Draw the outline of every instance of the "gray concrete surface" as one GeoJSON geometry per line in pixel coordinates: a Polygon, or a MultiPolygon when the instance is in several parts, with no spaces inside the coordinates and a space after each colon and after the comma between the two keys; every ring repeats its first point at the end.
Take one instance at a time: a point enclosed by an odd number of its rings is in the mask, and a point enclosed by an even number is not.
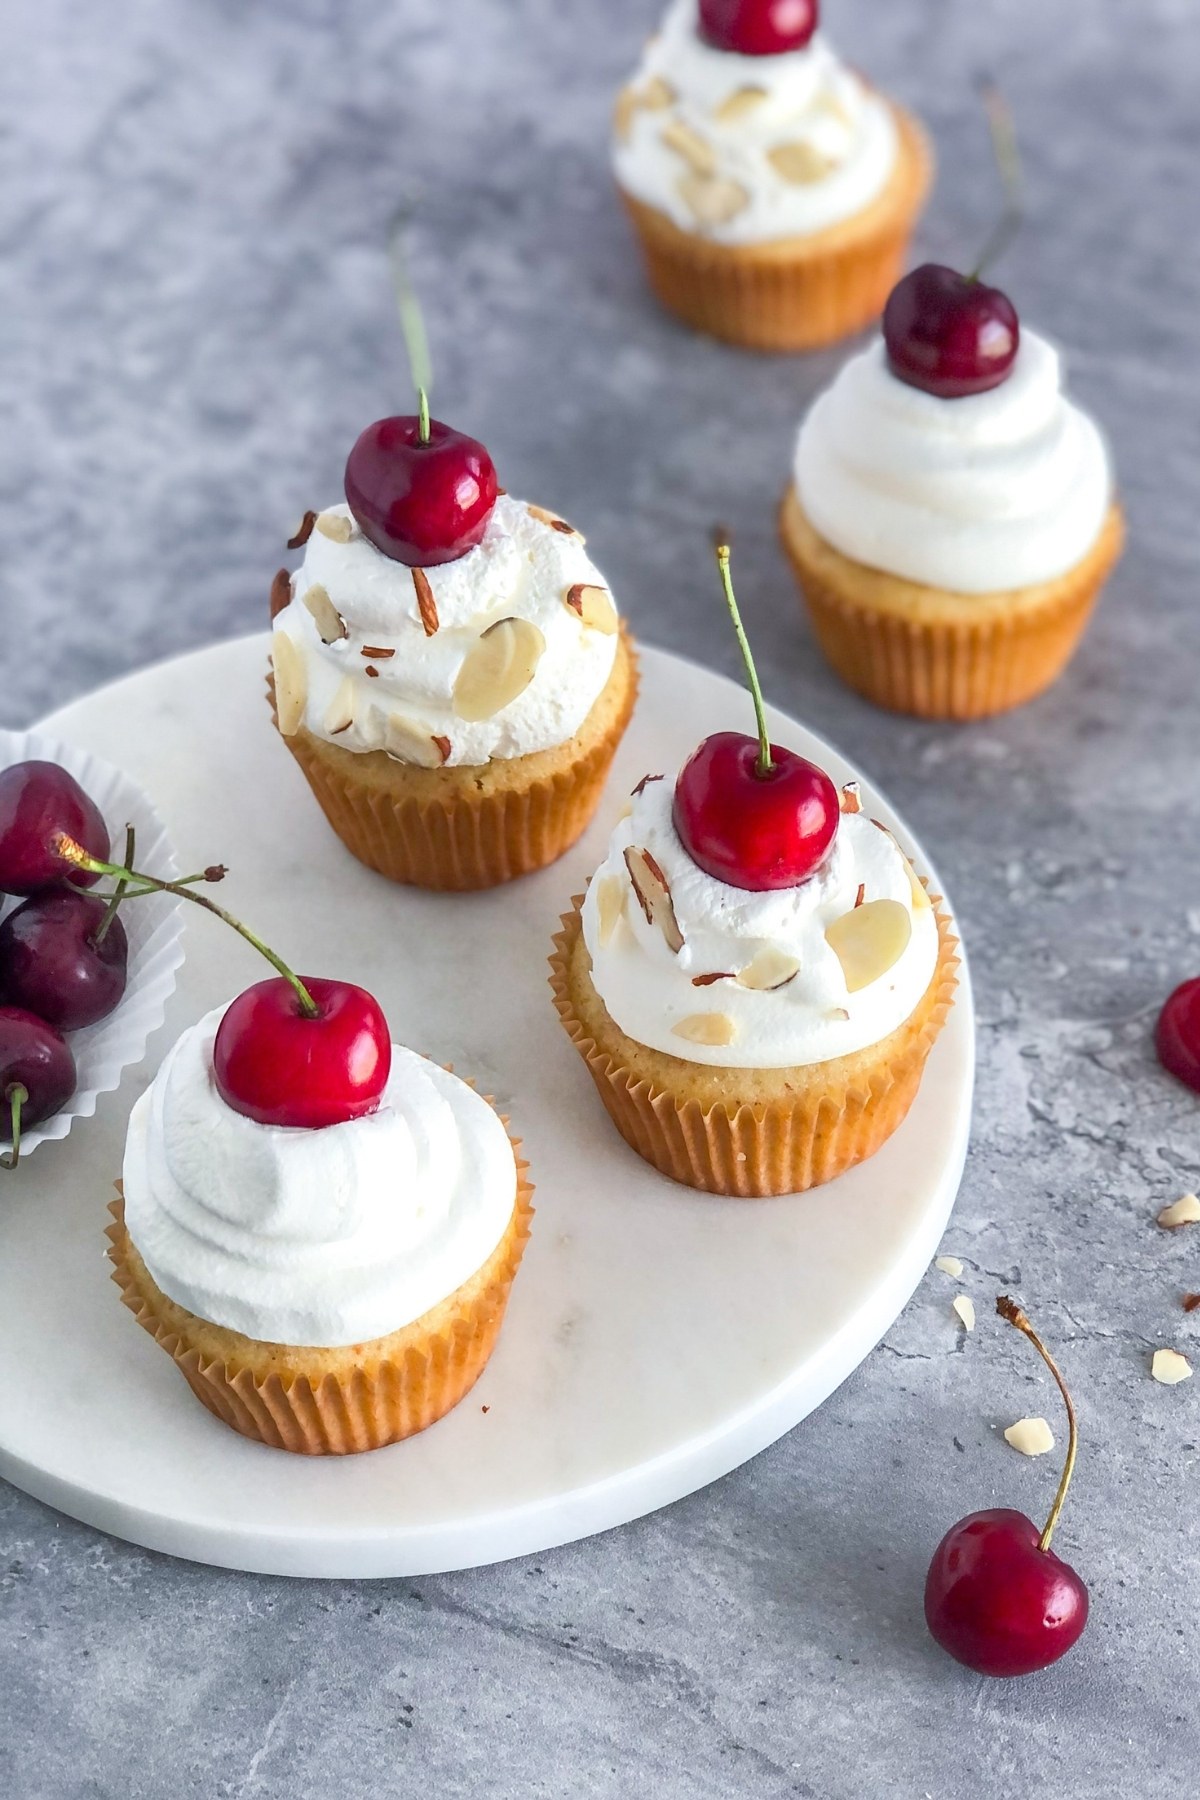
{"type": "Polygon", "coordinates": [[[772,530],[794,422],[837,358],[765,362],[689,338],[650,305],[605,173],[606,107],[656,12],[657,0],[303,0],[246,7],[233,0],[9,0],[0,81],[0,334],[3,718],[15,724],[137,664],[258,625],[284,526],[336,494],[343,456],[361,424],[407,399],[380,241],[399,200],[420,202],[414,242],[438,364],[437,405],[490,443],[504,482],[578,519],[642,635],[734,672],[737,659],[715,603],[705,532],[715,514],[737,528],[739,588],[772,695],[876,770],[940,860],[972,951],[979,994],[981,1067],[973,1153],[947,1246],[964,1259],[981,1326],[964,1340],[933,1272],[882,1347],[820,1413],[744,1470],[652,1519],[526,1563],[414,1582],[304,1585],[188,1567],[100,1537],[8,1489],[0,1494],[0,1792],[9,1800],[390,1800],[390,1796],[598,1796],[601,1800],[1176,1795],[1196,1782],[1198,1381],[1169,1391],[1148,1379],[1155,1344],[1200,1350],[1178,1293],[1200,1283],[1200,1236],[1155,1232],[1154,1211],[1198,1182],[1200,1110],[1155,1067],[1148,1032],[1164,992],[1200,966],[1196,481],[1200,464],[1199,15],[1189,0],[1044,0],[1024,7],[830,0],[826,15],[848,53],[927,117],[941,149],[942,178],[919,242],[924,253],[964,260],[981,240],[997,198],[971,77],[990,68],[1009,91],[1026,149],[1030,218],[1002,273],[1025,315],[1070,345],[1073,386],[1112,433],[1131,522],[1132,546],[1071,672],[1053,693],[1017,715],[963,731],[891,720],[846,694],[823,665],[798,614],[772,530]],[[919,1594],[929,1549],[955,1516],[993,1501],[1043,1509],[1054,1471],[1007,1450],[997,1429],[1024,1410],[1056,1412],[1028,1346],[987,1315],[996,1290],[1017,1286],[1074,1377],[1085,1436],[1076,1491],[1059,1542],[1092,1584],[1094,1619],[1076,1654],[1043,1678],[991,1686],[948,1663],[924,1637],[919,1594]]]}

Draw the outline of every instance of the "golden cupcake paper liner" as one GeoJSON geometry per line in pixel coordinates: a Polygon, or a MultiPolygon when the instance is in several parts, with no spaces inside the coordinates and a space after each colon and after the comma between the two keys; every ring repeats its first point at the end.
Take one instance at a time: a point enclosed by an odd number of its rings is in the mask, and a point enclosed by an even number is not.
{"type": "Polygon", "coordinates": [[[637,694],[637,664],[632,642],[623,627],[617,657],[609,683],[576,738],[554,749],[481,765],[427,769],[395,760],[381,751],[355,753],[303,730],[283,740],[301,768],[333,831],[358,860],[395,882],[436,890],[478,890],[492,887],[553,863],[581,836],[597,808],[618,745],[631,717],[637,694]]]}
{"type": "Polygon", "coordinates": [[[677,227],[667,215],[620,190],[642,250],[650,284],[662,305],[695,329],[744,347],[768,351],[803,351],[827,345],[856,332],[877,318],[901,273],[909,237],[932,180],[933,156],[924,131],[912,116],[894,107],[900,142],[895,170],[884,192],[858,215],[811,235],[749,245],[724,245],[677,227]]]}
{"type": "Polygon", "coordinates": [[[926,994],[905,1024],[867,1052],[802,1069],[777,1071],[776,1094],[751,1100],[739,1097],[763,1072],[696,1064],[637,1045],[610,1018],[592,983],[590,961],[582,936],[581,895],[563,919],[550,962],[554,1004],[616,1128],[632,1149],[666,1176],[689,1187],[714,1194],[753,1198],[801,1192],[831,1180],[875,1153],[902,1122],[914,1100],[929,1053],[947,1017],[957,984],[957,943],[938,897],[932,897],[939,935],[938,961],[926,994]],[[688,1093],[699,1075],[708,1089],[716,1078],[724,1092],[717,1100],[688,1093]]]}
{"type": "Polygon", "coordinates": [[[1122,549],[1124,530],[1121,508],[1114,502],[1093,550],[1063,576],[1035,587],[983,595],[958,594],[922,586],[851,561],[822,538],[805,515],[793,487],[788,490],[781,509],[780,533],[811,616],[818,641],[830,664],[850,687],[884,708],[928,719],[970,720],[1010,709],[1046,690],[1062,672],[1076,648],[1100,592],[1122,549]]]}
{"type": "Polygon", "coordinates": [[[177,1365],[196,1398],[221,1421],[244,1436],[279,1449],[306,1455],[339,1455],[369,1451],[416,1434],[452,1410],[476,1382],[496,1345],[511,1287],[531,1231],[533,1188],[514,1138],[517,1192],[513,1214],[500,1244],[474,1276],[425,1315],[387,1337],[336,1349],[269,1345],[205,1321],[168,1299],[155,1283],[125,1228],[122,1189],[110,1207],[109,1255],[124,1303],[177,1365]]]}

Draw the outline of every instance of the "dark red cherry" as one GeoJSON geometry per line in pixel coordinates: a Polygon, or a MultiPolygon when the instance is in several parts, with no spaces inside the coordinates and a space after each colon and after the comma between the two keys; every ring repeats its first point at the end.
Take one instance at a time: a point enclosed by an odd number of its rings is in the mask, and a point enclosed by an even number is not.
{"type": "Polygon", "coordinates": [[[797,886],[823,864],[833,845],[840,817],[839,798],[831,779],[818,767],[793,751],[770,745],[771,769],[760,774],[761,745],[757,739],[741,733],[720,732],[704,740],[683,766],[676,784],[673,812],[675,827],[688,854],[705,872],[735,887],[757,891],[797,886]]]}
{"type": "Polygon", "coordinates": [[[427,439],[423,439],[420,415],[384,418],[365,428],[350,453],[345,470],[345,497],[364,535],[388,557],[411,566],[429,567],[458,559],[480,542],[497,499],[497,476],[490,456],[482,444],[436,420],[429,420],[427,439]]]}
{"type": "Polygon", "coordinates": [[[1200,977],[1186,981],[1174,990],[1164,1005],[1156,1027],[1155,1042],[1160,1061],[1167,1070],[1195,1091],[1200,1094],[1200,977]]]}
{"type": "Polygon", "coordinates": [[[232,1109],[263,1124],[315,1130],[366,1115],[377,1108],[391,1069],[391,1036],[381,1008],[367,991],[341,980],[302,978],[318,1009],[317,1017],[308,1017],[292,983],[281,977],[261,981],[238,996],[228,1007],[218,1027],[214,1047],[214,1074],[219,1092],[232,1109]]]}
{"type": "Polygon", "coordinates": [[[23,902],[0,925],[0,998],[6,1004],[26,1008],[63,1032],[81,1029],[108,1015],[122,999],[127,980],[128,940],[119,915],[112,916],[104,927],[108,903],[95,897],[65,889],[41,893],[23,902]]]}
{"type": "Polygon", "coordinates": [[[925,264],[905,276],[891,292],[883,315],[883,333],[890,369],[901,381],[940,398],[953,399],[988,391],[1008,378],[1019,347],[1019,320],[1011,301],[999,290],[941,265],[925,264]]]}
{"type": "Polygon", "coordinates": [[[937,1548],[929,1568],[924,1597],[925,1618],[933,1638],[955,1659],[981,1674],[999,1677],[1022,1676],[1044,1668],[1064,1655],[1077,1641],[1086,1625],[1089,1607],[1088,1590],[1078,1574],[1052,1551],[1040,1548],[1040,1531],[1028,1517],[1016,1510],[999,1508],[973,1513],[951,1528],[937,1548]]]}
{"type": "Polygon", "coordinates": [[[97,873],[80,870],[64,859],[53,846],[59,832],[77,841],[93,858],[107,858],[110,847],[109,831],[99,810],[69,771],[49,761],[31,760],[0,770],[0,891],[22,897],[68,880],[76,887],[91,886],[98,878],[97,873]]]}
{"type": "Polygon", "coordinates": [[[22,1008],[5,1006],[0,1007],[0,1141],[12,1143],[17,1152],[22,1128],[41,1122],[60,1110],[75,1093],[76,1073],[72,1052],[60,1033],[38,1016],[22,1008]]]}
{"type": "Polygon", "coordinates": [[[699,0],[700,33],[706,42],[721,50],[756,56],[778,54],[802,48],[809,43],[818,25],[818,0],[699,0]]]}

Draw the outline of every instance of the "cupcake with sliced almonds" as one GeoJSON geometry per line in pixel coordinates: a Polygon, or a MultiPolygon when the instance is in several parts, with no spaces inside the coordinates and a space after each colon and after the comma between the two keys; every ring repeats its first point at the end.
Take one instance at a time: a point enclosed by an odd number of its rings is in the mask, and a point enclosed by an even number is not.
{"type": "Polygon", "coordinates": [[[837,1176],[877,1150],[903,1120],[916,1094],[928,1055],[952,1004],[958,958],[947,918],[891,832],[861,811],[856,785],[839,790],[817,765],[769,742],[761,698],[730,585],[728,546],[718,546],[718,559],[754,693],[759,736],[722,732],[703,741],[674,780],[651,774],[640,783],[586,894],[564,918],[551,963],[555,1005],[616,1127],[633,1149],[667,1176],[700,1190],[743,1197],[799,1192],[837,1176]]]}

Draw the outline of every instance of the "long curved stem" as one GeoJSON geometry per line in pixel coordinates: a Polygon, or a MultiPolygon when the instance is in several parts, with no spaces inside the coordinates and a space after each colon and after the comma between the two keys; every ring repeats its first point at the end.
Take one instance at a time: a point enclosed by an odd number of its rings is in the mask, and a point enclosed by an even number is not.
{"type": "Polygon", "coordinates": [[[408,220],[407,211],[395,221],[390,234],[389,247],[393,282],[402,331],[409,363],[411,379],[418,396],[420,442],[429,442],[429,410],[428,393],[432,386],[432,365],[423,315],[409,271],[405,247],[405,236],[408,220]]]}
{"type": "Polygon", "coordinates": [[[755,771],[761,778],[770,775],[775,767],[772,757],[763,697],[752,654],[743,626],[733,587],[730,566],[731,551],[727,532],[719,528],[714,534],[714,548],[726,600],[742,655],[755,710],[760,747],[755,771]]]}
{"type": "Polygon", "coordinates": [[[1067,1414],[1069,1429],[1068,1448],[1056,1495],[1039,1541],[1039,1547],[1043,1552],[1048,1550],[1062,1510],[1075,1466],[1078,1434],[1074,1406],[1064,1379],[1057,1365],[1021,1308],[1009,1296],[999,1296],[996,1303],[997,1313],[1020,1331],[1030,1340],[1050,1370],[1062,1395],[1067,1414]]]}
{"type": "Polygon", "coordinates": [[[1019,150],[1011,112],[998,87],[990,79],[980,82],[980,93],[987,115],[993,150],[1004,193],[1004,209],[967,281],[977,282],[1007,247],[1021,226],[1023,215],[1023,184],[1019,150]]]}

